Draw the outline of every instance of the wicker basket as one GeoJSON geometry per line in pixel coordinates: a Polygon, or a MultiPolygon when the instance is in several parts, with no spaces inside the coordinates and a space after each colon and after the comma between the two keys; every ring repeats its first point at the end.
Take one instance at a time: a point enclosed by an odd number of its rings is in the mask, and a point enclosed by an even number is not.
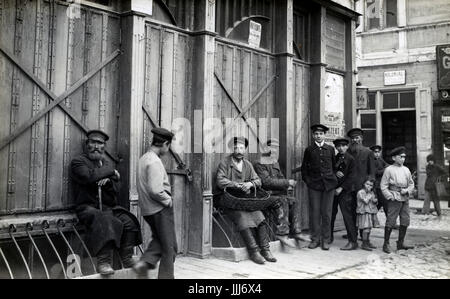
{"type": "Polygon", "coordinates": [[[246,194],[241,190],[237,188],[225,188],[224,192],[219,202],[219,205],[226,208],[236,210],[252,211],[256,211],[265,209],[273,204],[277,201],[277,198],[270,197],[270,193],[260,188],[253,188],[254,192],[249,193],[251,194],[246,194]]]}

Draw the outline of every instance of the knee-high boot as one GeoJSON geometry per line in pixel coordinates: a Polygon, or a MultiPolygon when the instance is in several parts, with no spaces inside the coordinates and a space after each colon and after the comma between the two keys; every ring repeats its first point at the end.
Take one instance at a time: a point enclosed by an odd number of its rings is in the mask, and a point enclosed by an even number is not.
{"type": "Polygon", "coordinates": [[[406,235],[407,227],[405,226],[400,226],[399,229],[399,238],[397,242],[397,250],[401,250],[403,249],[405,250],[412,249],[415,247],[408,245],[404,244],[404,240],[406,235]]]}
{"type": "Polygon", "coordinates": [[[277,261],[270,251],[270,243],[269,236],[266,223],[262,223],[258,226],[257,231],[258,238],[260,249],[261,247],[261,254],[264,258],[266,260],[270,262],[275,262],[277,261]]]}
{"type": "Polygon", "coordinates": [[[241,230],[240,232],[248,250],[250,259],[256,263],[259,264],[264,264],[265,262],[263,256],[259,253],[259,249],[258,244],[257,244],[252,232],[251,229],[247,228],[248,229],[241,230]]]}
{"type": "Polygon", "coordinates": [[[383,251],[386,253],[390,254],[392,252],[390,246],[389,241],[392,230],[392,228],[386,227],[385,228],[384,238],[383,251]]]}
{"type": "Polygon", "coordinates": [[[99,274],[104,275],[110,275],[114,274],[114,270],[111,265],[112,263],[112,258],[113,250],[106,246],[101,249],[97,255],[97,270],[99,274]]]}

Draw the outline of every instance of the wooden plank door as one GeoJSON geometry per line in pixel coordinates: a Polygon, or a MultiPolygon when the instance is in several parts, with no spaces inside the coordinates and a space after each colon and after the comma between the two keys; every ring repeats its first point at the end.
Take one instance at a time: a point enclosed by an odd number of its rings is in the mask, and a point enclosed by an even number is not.
{"type": "Polygon", "coordinates": [[[417,142],[417,175],[419,198],[424,198],[425,194],[424,186],[426,177],[426,164],[427,166],[426,156],[431,153],[432,145],[432,136],[431,132],[432,124],[432,107],[433,107],[430,88],[420,88],[416,90],[416,120],[417,142]]]}
{"type": "MultiPolygon", "coordinates": [[[[145,81],[145,92],[143,104],[149,115],[144,112],[143,154],[150,148],[152,137],[151,129],[156,126],[168,129],[175,133],[175,139],[172,145],[172,150],[178,154],[183,162],[189,167],[190,141],[191,100],[190,93],[191,71],[191,42],[188,35],[153,24],[146,24],[145,81]]],[[[189,184],[186,176],[179,173],[175,174],[173,170],[177,169],[178,165],[172,154],[168,154],[162,159],[166,169],[169,173],[174,203],[175,225],[179,253],[185,252],[187,244],[187,219],[185,215],[186,207],[189,197],[189,184]]],[[[148,227],[143,226],[145,240],[151,237],[148,227]]]]}

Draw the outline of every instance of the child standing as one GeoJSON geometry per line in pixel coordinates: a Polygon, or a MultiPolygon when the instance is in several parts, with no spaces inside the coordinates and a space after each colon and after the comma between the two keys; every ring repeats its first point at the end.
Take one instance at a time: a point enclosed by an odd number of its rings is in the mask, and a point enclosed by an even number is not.
{"type": "Polygon", "coordinates": [[[371,229],[373,227],[379,227],[379,222],[377,216],[378,209],[377,208],[377,198],[373,190],[374,186],[374,180],[371,178],[366,178],[363,187],[357,194],[357,226],[361,233],[363,241],[361,248],[368,251],[371,251],[376,248],[369,240],[371,229]]]}

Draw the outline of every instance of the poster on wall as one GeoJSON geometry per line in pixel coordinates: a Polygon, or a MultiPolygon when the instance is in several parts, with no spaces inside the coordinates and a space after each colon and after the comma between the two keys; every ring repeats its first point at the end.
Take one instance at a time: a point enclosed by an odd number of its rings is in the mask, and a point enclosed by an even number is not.
{"type": "Polygon", "coordinates": [[[248,43],[250,46],[259,48],[260,46],[261,39],[262,25],[259,23],[252,21],[250,21],[249,26],[249,36],[248,43]]]}
{"type": "Polygon", "coordinates": [[[324,111],[324,124],[331,129],[327,134],[326,141],[331,143],[334,139],[341,136],[345,136],[344,108],[344,80],[343,76],[328,72],[326,74],[325,92],[324,111]]]}

